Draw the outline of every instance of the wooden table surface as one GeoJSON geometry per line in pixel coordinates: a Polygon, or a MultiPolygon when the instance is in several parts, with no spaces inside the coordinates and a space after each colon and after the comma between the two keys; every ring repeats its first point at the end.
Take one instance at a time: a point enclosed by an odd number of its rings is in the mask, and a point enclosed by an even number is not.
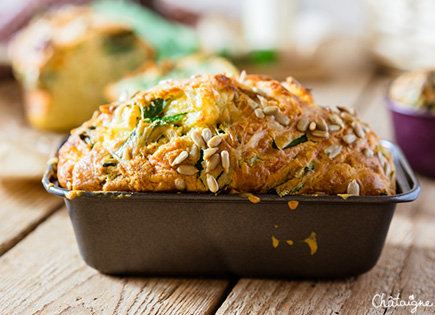
{"type": "MultiPolygon", "coordinates": [[[[343,280],[329,281],[316,280],[304,281],[241,278],[237,279],[126,277],[106,276],[87,266],[80,257],[68,215],[62,200],[46,193],[39,181],[7,180],[0,181],[0,314],[411,314],[412,307],[376,308],[372,305],[372,299],[377,294],[396,297],[399,293],[402,300],[408,300],[412,294],[416,301],[428,301],[435,304],[435,180],[419,176],[422,189],[418,201],[399,205],[393,218],[384,249],[377,265],[370,271],[362,275],[343,280]]],[[[391,139],[392,135],[388,115],[382,100],[382,95],[390,77],[377,74],[373,71],[361,68],[357,71],[328,77],[321,80],[301,80],[305,85],[313,89],[314,96],[319,104],[355,106],[382,138],[391,139]]],[[[23,121],[19,89],[14,81],[2,81],[0,85],[0,132],[9,118],[23,121]]],[[[435,314],[435,305],[431,307],[418,307],[415,314],[435,314]]]]}

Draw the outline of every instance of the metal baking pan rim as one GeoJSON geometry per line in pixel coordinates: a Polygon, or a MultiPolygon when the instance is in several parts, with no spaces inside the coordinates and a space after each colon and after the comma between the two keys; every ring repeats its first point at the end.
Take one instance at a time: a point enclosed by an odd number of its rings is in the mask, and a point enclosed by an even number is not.
{"type": "MultiPolygon", "coordinates": [[[[275,194],[254,194],[261,200],[259,204],[270,203],[281,203],[291,201],[317,203],[374,203],[381,204],[410,202],[416,199],[420,191],[420,185],[416,177],[404,156],[402,152],[398,146],[387,140],[382,140],[381,144],[393,154],[396,169],[397,185],[400,193],[390,196],[348,196],[346,199],[339,195],[289,195],[281,197],[275,194]]],[[[106,198],[117,200],[127,199],[154,200],[184,202],[224,203],[231,202],[250,202],[247,197],[243,197],[237,194],[226,194],[214,195],[207,193],[139,192],[111,191],[76,191],[76,198],[106,198]]],[[[42,180],[43,185],[48,192],[61,197],[66,198],[73,191],[59,187],[53,180],[54,166],[52,163],[47,169],[42,180]]]]}

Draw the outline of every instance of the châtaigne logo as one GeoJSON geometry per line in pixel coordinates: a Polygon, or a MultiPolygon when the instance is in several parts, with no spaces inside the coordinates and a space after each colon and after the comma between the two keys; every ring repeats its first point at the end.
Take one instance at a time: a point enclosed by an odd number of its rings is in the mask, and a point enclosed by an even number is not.
{"type": "Polygon", "coordinates": [[[415,313],[419,307],[433,307],[434,304],[429,301],[423,301],[415,299],[414,295],[410,295],[408,300],[404,300],[400,299],[400,293],[398,293],[396,297],[390,296],[386,299],[384,293],[380,294],[375,294],[372,300],[372,305],[376,308],[393,308],[408,307],[412,307],[410,311],[411,313],[415,313]]]}

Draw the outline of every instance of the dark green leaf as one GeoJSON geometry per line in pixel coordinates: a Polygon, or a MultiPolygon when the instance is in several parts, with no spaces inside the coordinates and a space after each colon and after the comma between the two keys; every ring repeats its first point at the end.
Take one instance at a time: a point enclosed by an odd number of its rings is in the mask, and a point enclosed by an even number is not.
{"type": "Polygon", "coordinates": [[[275,141],[275,139],[273,139],[272,142],[272,148],[278,150],[279,150],[279,149],[276,144],[275,141]]]}
{"type": "Polygon", "coordinates": [[[291,192],[295,193],[299,192],[303,187],[304,185],[304,183],[301,184],[295,187],[293,191],[291,192]]]}
{"type": "Polygon", "coordinates": [[[314,170],[314,164],[312,161],[308,166],[304,168],[304,175],[307,173],[309,172],[307,171],[314,170]]]}
{"type": "Polygon", "coordinates": [[[138,128],[138,124],[132,131],[128,137],[116,151],[114,152],[115,154],[118,158],[122,158],[122,152],[128,144],[130,142],[131,142],[134,137],[136,137],[138,128]]]}
{"type": "Polygon", "coordinates": [[[188,113],[180,113],[182,114],[173,115],[173,116],[157,117],[150,120],[154,123],[155,123],[155,126],[161,126],[177,122],[178,121],[188,113]]]}
{"type": "Polygon", "coordinates": [[[90,136],[85,132],[81,132],[83,133],[79,134],[79,138],[88,145],[92,147],[93,145],[92,140],[91,142],[90,136]]]}
{"type": "Polygon", "coordinates": [[[216,181],[218,181],[220,177],[224,174],[223,170],[216,178],[216,181]]]}
{"type": "Polygon", "coordinates": [[[199,171],[198,175],[199,173],[200,175],[200,173],[203,169],[203,165],[202,165],[204,153],[203,154],[203,149],[200,149],[200,156],[198,160],[195,165],[195,169],[196,167],[199,171]]]}
{"type": "Polygon", "coordinates": [[[119,33],[107,35],[103,40],[103,46],[105,50],[108,54],[122,54],[133,50],[136,42],[136,37],[132,31],[128,30],[129,31],[124,31],[119,33]]]}
{"type": "Polygon", "coordinates": [[[103,162],[103,167],[106,167],[115,166],[118,164],[115,162],[105,162],[104,164],[103,162]]]}
{"type": "Polygon", "coordinates": [[[167,104],[167,100],[165,100],[161,98],[158,98],[152,101],[151,101],[150,105],[144,108],[142,114],[142,118],[145,119],[151,119],[155,118],[163,111],[167,104]]]}
{"type": "Polygon", "coordinates": [[[217,133],[220,134],[226,134],[226,132],[225,131],[221,129],[217,129],[217,133]]]}
{"type": "MultiPolygon", "coordinates": [[[[298,145],[307,141],[308,141],[308,138],[306,134],[305,134],[300,137],[296,139],[295,139],[281,149],[282,150],[288,149],[289,148],[298,145]]],[[[274,138],[272,142],[272,147],[275,149],[279,150],[278,146],[276,144],[274,138]]]]}
{"type": "Polygon", "coordinates": [[[283,150],[287,149],[294,146],[298,145],[307,141],[308,141],[308,138],[306,134],[305,134],[300,137],[296,139],[295,139],[285,146],[284,145],[283,150]]]}

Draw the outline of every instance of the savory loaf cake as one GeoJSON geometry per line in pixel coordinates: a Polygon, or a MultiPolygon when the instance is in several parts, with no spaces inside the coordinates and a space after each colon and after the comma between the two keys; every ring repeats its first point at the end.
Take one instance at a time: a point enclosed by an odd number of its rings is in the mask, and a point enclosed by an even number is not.
{"type": "Polygon", "coordinates": [[[148,60],[153,58],[153,50],[148,44],[134,34],[131,28],[124,24],[110,20],[99,15],[90,7],[84,6],[67,6],[53,11],[49,11],[33,21],[12,40],[9,49],[9,53],[15,75],[22,84],[25,91],[26,114],[30,123],[37,127],[57,131],[66,131],[78,126],[91,116],[98,106],[104,103],[103,89],[108,83],[118,79],[126,73],[135,69],[148,60]]]}
{"type": "Polygon", "coordinates": [[[435,114],[435,69],[428,69],[424,70],[418,70],[404,73],[395,79],[390,86],[388,93],[389,97],[399,102],[397,105],[402,106],[407,109],[423,112],[426,111],[431,111],[435,114]]]}
{"type": "Polygon", "coordinates": [[[161,84],[124,102],[101,106],[91,119],[75,130],[59,151],[58,168],[58,179],[61,186],[68,189],[91,191],[169,191],[249,193],[266,193],[275,191],[281,196],[289,194],[326,194],[391,195],[395,193],[395,174],[391,154],[382,147],[378,138],[368,125],[360,121],[355,111],[342,107],[335,110],[318,106],[308,91],[292,78],[282,83],[263,76],[242,74],[238,77],[228,77],[222,74],[208,75],[161,84]]]}
{"type": "Polygon", "coordinates": [[[228,75],[238,74],[239,72],[233,64],[225,58],[204,54],[193,54],[173,60],[166,59],[156,63],[150,63],[146,64],[140,69],[126,76],[118,81],[108,85],[105,90],[106,98],[110,101],[114,101],[118,100],[120,96],[125,94],[132,95],[136,92],[148,89],[156,85],[163,80],[171,80],[189,78],[192,76],[206,74],[225,73],[228,75]]]}

